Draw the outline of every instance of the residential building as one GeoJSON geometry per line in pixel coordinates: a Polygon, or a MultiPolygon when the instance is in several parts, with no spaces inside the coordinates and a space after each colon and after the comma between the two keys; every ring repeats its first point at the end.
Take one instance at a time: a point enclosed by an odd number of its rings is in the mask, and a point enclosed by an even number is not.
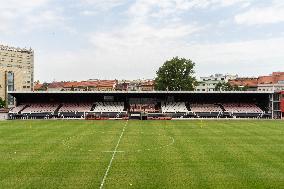
{"type": "Polygon", "coordinates": [[[140,86],[140,90],[143,91],[154,91],[155,89],[155,87],[154,80],[147,80],[142,82],[141,82],[140,86]]]}
{"type": "Polygon", "coordinates": [[[216,74],[208,77],[200,77],[200,80],[198,86],[196,86],[195,91],[203,91],[208,92],[215,91],[215,88],[218,83],[224,83],[229,81],[230,80],[236,79],[238,76],[239,75],[235,75],[225,74],[226,75],[220,74],[216,74]]]}
{"type": "Polygon", "coordinates": [[[116,91],[128,91],[129,90],[129,86],[131,81],[127,80],[122,80],[118,81],[118,82],[116,86],[116,91]]]}
{"type": "Polygon", "coordinates": [[[98,91],[115,91],[117,83],[117,80],[99,80],[97,83],[97,87],[96,87],[98,91]]]}
{"type": "Polygon", "coordinates": [[[130,81],[129,85],[128,86],[128,90],[131,91],[140,91],[140,85],[142,81],[143,80],[137,79],[139,80],[134,80],[130,81]]]}
{"type": "Polygon", "coordinates": [[[113,91],[116,89],[117,81],[118,80],[89,80],[87,81],[71,81],[61,82],[43,83],[45,84],[36,83],[35,88],[35,90],[41,91],[39,90],[52,91],[113,91]]]}
{"type": "Polygon", "coordinates": [[[44,87],[46,87],[46,90],[49,91],[62,91],[64,86],[64,82],[53,82],[48,84],[44,83],[43,86],[44,87]]]}
{"type": "Polygon", "coordinates": [[[227,81],[231,84],[230,85],[234,86],[238,86],[240,88],[246,88],[247,91],[256,91],[258,86],[258,78],[237,78],[235,79],[227,81]]]}
{"type": "Polygon", "coordinates": [[[31,49],[21,48],[17,48],[8,46],[0,45],[0,97],[5,100],[9,106],[14,104],[14,100],[12,96],[8,96],[7,91],[29,91],[33,90],[34,76],[34,51],[31,49]]]}
{"type": "Polygon", "coordinates": [[[274,72],[270,75],[268,76],[262,76],[258,77],[258,91],[283,91],[284,89],[284,72],[274,72]]]}

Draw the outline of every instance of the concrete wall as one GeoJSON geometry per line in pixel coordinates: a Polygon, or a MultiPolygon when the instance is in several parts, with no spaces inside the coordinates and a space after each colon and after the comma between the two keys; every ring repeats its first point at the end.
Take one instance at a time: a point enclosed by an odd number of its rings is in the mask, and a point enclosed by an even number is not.
{"type": "Polygon", "coordinates": [[[8,118],[8,113],[0,113],[0,120],[7,120],[8,118]]]}

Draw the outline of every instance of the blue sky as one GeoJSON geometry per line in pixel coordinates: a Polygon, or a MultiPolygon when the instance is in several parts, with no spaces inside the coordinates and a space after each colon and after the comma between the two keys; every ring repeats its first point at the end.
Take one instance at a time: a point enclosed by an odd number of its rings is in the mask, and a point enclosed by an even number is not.
{"type": "Polygon", "coordinates": [[[35,79],[40,81],[67,80],[84,80],[92,78],[107,79],[124,79],[151,78],[155,77],[155,72],[164,61],[175,56],[189,58],[196,62],[196,76],[204,76],[216,73],[230,73],[242,76],[251,76],[266,75],[274,71],[284,71],[284,1],[280,0],[67,0],[12,0],[6,1],[0,0],[0,44],[24,47],[32,47],[35,51],[35,79]]]}

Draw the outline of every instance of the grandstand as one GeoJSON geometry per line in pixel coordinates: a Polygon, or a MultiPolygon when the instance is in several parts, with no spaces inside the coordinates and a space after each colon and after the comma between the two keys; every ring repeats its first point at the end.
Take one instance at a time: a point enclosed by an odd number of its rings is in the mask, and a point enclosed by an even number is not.
{"type": "Polygon", "coordinates": [[[58,112],[62,113],[79,112],[86,112],[91,111],[91,110],[93,106],[93,104],[91,103],[64,103],[60,108],[58,111],[58,112]]]}
{"type": "Polygon", "coordinates": [[[112,112],[116,113],[116,112],[120,113],[118,112],[124,112],[124,102],[97,102],[95,103],[95,107],[93,111],[94,112],[102,112],[100,113],[112,112]]]}
{"type": "Polygon", "coordinates": [[[10,110],[9,115],[9,119],[36,119],[67,118],[118,119],[124,119],[128,118],[145,119],[200,118],[277,118],[273,112],[277,111],[272,98],[276,96],[271,92],[216,92],[191,92],[187,91],[183,92],[162,91],[156,92],[152,91],[146,92],[115,91],[103,92],[85,92],[81,91],[71,92],[62,91],[60,92],[11,92],[10,94],[16,98],[17,106],[10,110]]]}
{"type": "Polygon", "coordinates": [[[191,104],[190,107],[191,107],[191,111],[198,117],[215,117],[219,118],[220,117],[224,114],[223,113],[221,106],[217,104],[191,104]]]}
{"type": "Polygon", "coordinates": [[[236,116],[243,117],[241,116],[247,117],[245,116],[259,117],[263,115],[264,113],[264,111],[255,104],[251,103],[225,103],[227,104],[222,104],[223,107],[225,112],[232,116],[236,116]]]}
{"type": "Polygon", "coordinates": [[[58,108],[59,104],[55,103],[33,103],[29,104],[23,104],[27,106],[21,111],[23,115],[24,114],[39,114],[50,113],[54,113],[57,108],[58,108]]]}
{"type": "Polygon", "coordinates": [[[162,107],[161,105],[162,113],[187,113],[189,112],[186,106],[185,102],[162,102],[162,107]]]}
{"type": "Polygon", "coordinates": [[[156,105],[154,104],[130,104],[129,112],[140,112],[151,113],[159,111],[156,107],[156,105]]]}
{"type": "Polygon", "coordinates": [[[86,112],[90,112],[93,108],[93,103],[62,103],[64,104],[59,104],[58,111],[57,113],[55,110],[54,114],[58,113],[58,117],[65,118],[84,118],[86,112]]]}

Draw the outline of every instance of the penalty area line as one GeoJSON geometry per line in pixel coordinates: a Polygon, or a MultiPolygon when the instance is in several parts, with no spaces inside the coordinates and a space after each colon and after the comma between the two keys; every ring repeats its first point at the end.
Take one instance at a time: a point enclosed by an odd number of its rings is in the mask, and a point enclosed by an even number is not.
{"type": "Polygon", "coordinates": [[[124,126],[120,136],[113,152],[112,157],[109,163],[105,173],[103,179],[99,188],[101,189],[103,188],[107,177],[113,161],[116,153],[120,151],[117,151],[119,145],[122,137],[126,128],[127,124],[128,124],[128,120],[127,120],[124,126]]]}

